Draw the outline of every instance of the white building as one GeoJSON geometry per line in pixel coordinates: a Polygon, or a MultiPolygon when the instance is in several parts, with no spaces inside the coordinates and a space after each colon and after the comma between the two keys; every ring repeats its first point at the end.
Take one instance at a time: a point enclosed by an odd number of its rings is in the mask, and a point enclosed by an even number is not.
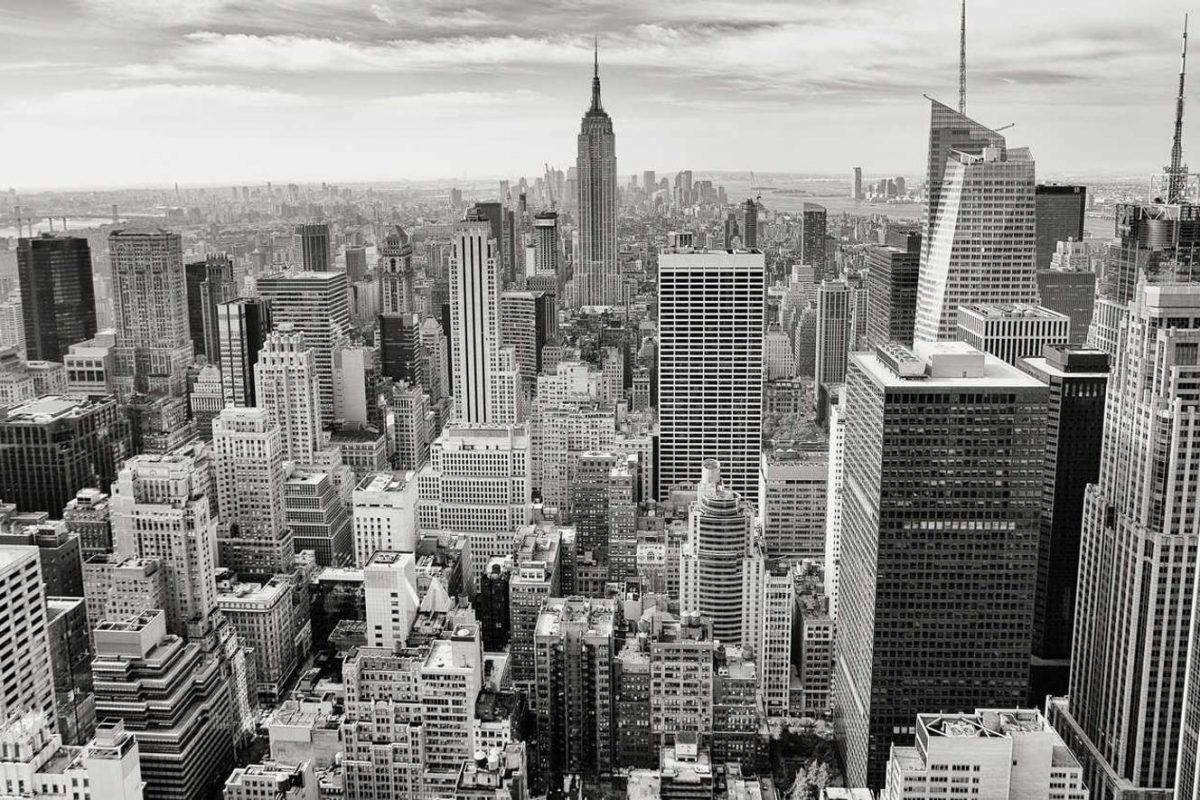
{"type": "Polygon", "coordinates": [[[112,349],[115,343],[115,334],[111,331],[98,332],[94,339],[70,345],[68,352],[62,359],[67,375],[66,394],[100,395],[109,394],[112,390],[113,360],[112,349]]]}
{"type": "Polygon", "coordinates": [[[1014,366],[1020,358],[1041,356],[1044,344],[1067,344],[1070,340],[1070,317],[1043,306],[1008,303],[961,304],[958,314],[958,338],[979,350],[990,353],[1014,366]]]}
{"type": "Polygon", "coordinates": [[[706,458],[719,460],[726,485],[746,498],[757,493],[763,396],[763,339],[766,287],[764,256],[758,251],[708,251],[676,246],[659,254],[659,293],[660,343],[658,373],[658,395],[661,432],[658,496],[665,499],[670,486],[694,482],[706,458]]]}
{"type": "Polygon", "coordinates": [[[946,160],[938,204],[932,209],[920,268],[914,341],[921,342],[956,340],[959,306],[972,303],[1038,303],[1035,236],[1035,164],[1027,148],[1006,149],[1000,136],[998,146],[985,147],[979,156],[952,150],[946,160]]]}
{"type": "Polygon", "coordinates": [[[930,800],[961,795],[982,800],[1088,800],[1090,794],[1083,781],[1083,771],[1077,759],[1038,710],[981,709],[972,714],[917,714],[915,747],[893,746],[887,766],[887,781],[879,800],[930,800]]]}
{"type": "Polygon", "coordinates": [[[5,787],[4,796],[53,800],[141,800],[143,793],[138,744],[119,719],[100,722],[93,740],[83,747],[64,746],[60,735],[53,732],[48,716],[40,712],[32,712],[10,719],[0,730],[0,784],[5,787]]]}
{"type": "Polygon", "coordinates": [[[771,560],[764,551],[761,540],[748,553],[743,563],[742,646],[752,650],[758,671],[759,685],[766,713],[774,718],[789,714],[793,624],[793,613],[796,597],[795,582],[789,560],[771,560]]]}
{"type": "Polygon", "coordinates": [[[385,551],[376,551],[370,558],[363,569],[365,593],[367,632],[366,637],[368,647],[393,648],[397,643],[404,644],[417,613],[420,603],[417,591],[414,554],[385,551]]]}
{"type": "Polygon", "coordinates": [[[333,356],[334,393],[334,417],[339,420],[367,425],[369,409],[377,399],[368,395],[368,375],[375,367],[375,355],[373,349],[360,346],[353,347],[345,346],[335,349],[333,356]]]}
{"type": "Polygon", "coordinates": [[[0,600],[4,605],[4,628],[9,644],[0,650],[0,720],[31,712],[42,713],[52,726],[56,711],[47,628],[47,611],[38,548],[34,546],[0,545],[0,600]]]}
{"type": "Polygon", "coordinates": [[[421,533],[465,534],[470,541],[472,583],[477,584],[479,575],[490,559],[510,554],[516,529],[531,522],[529,458],[530,450],[529,438],[524,426],[466,425],[449,425],[433,444],[429,462],[417,473],[418,491],[418,526],[421,533]]]}
{"type": "Polygon", "coordinates": [[[266,702],[274,703],[281,699],[281,690],[298,665],[301,654],[298,649],[296,619],[293,609],[292,587],[287,576],[279,576],[265,583],[237,583],[217,594],[218,607],[237,631],[240,641],[253,653],[256,670],[258,696],[266,702]]]}
{"type": "Polygon", "coordinates": [[[305,337],[288,325],[281,325],[267,337],[254,368],[257,407],[268,409],[271,419],[282,431],[284,451],[288,459],[303,464],[314,464],[314,455],[322,446],[322,411],[317,379],[314,350],[306,346],[305,337]]]}
{"type": "Polygon", "coordinates": [[[829,419],[829,441],[828,478],[826,500],[824,567],[825,593],[829,600],[829,616],[836,620],[838,600],[838,582],[842,524],[842,497],[844,482],[844,456],[845,410],[840,398],[831,405],[829,419]]]}
{"type": "Polygon", "coordinates": [[[177,455],[140,455],[128,460],[117,476],[110,501],[115,551],[124,558],[156,559],[164,570],[169,591],[165,611],[168,630],[178,635],[185,635],[187,622],[205,618],[216,605],[215,567],[217,562],[217,518],[212,515],[209,492],[209,466],[205,453],[194,453],[177,455]]]}
{"type": "Polygon", "coordinates": [[[235,768],[225,782],[223,800],[318,800],[320,795],[319,784],[311,763],[306,761],[296,765],[285,765],[272,762],[250,764],[244,767],[235,768]]]}
{"type": "Polygon", "coordinates": [[[228,407],[213,422],[213,438],[217,503],[222,534],[219,544],[220,564],[234,570],[262,574],[275,574],[289,571],[293,563],[295,550],[292,533],[287,524],[284,497],[285,469],[283,444],[280,427],[272,418],[268,409],[228,407]]]}
{"type": "Polygon", "coordinates": [[[363,568],[377,551],[415,552],[417,540],[417,505],[418,499],[416,473],[410,472],[380,472],[366,475],[353,492],[352,511],[356,564],[363,568]]]}

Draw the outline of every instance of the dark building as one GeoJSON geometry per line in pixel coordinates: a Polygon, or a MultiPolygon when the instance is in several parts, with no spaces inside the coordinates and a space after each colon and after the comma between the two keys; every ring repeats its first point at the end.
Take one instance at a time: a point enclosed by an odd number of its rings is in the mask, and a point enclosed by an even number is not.
{"type": "Polygon", "coordinates": [[[97,722],[93,695],[94,683],[91,671],[92,650],[85,603],[82,597],[61,597],[47,596],[47,631],[55,696],[58,731],[67,745],[83,745],[92,737],[97,722]]]}
{"type": "Polygon", "coordinates": [[[1065,346],[1047,345],[1043,357],[1018,360],[1019,368],[1049,386],[1050,398],[1046,427],[1038,561],[1037,588],[1034,607],[1030,705],[1039,705],[1048,694],[1066,695],[1068,687],[1084,497],[1087,484],[1098,482],[1109,366],[1107,353],[1065,346]]]}
{"type": "Polygon", "coordinates": [[[897,343],[851,354],[845,390],[844,475],[834,686],[835,730],[849,785],[882,789],[891,745],[911,743],[912,720],[921,709],[1016,708],[1026,701],[1028,690],[1042,492],[1047,387],[999,359],[972,349],[935,351],[923,358],[897,343]]]}
{"type": "Polygon", "coordinates": [[[61,362],[71,345],[94,337],[97,329],[90,249],[86,238],[46,234],[33,238],[22,238],[18,240],[17,261],[27,359],[61,362]]]}
{"type": "Polygon", "coordinates": [[[727,216],[724,225],[724,244],[727,249],[732,249],[735,243],[734,239],[741,239],[741,229],[738,220],[737,214],[730,212],[727,216]]]}
{"type": "Polygon", "coordinates": [[[817,283],[824,278],[834,279],[837,273],[831,273],[830,259],[827,250],[827,212],[824,206],[806,202],[803,207],[802,214],[801,249],[801,263],[812,266],[817,283]]]}
{"type": "Polygon", "coordinates": [[[497,559],[489,564],[480,579],[480,583],[474,604],[479,622],[484,650],[493,652],[502,650],[508,645],[510,637],[510,602],[509,589],[512,567],[510,563],[497,559]]]}
{"type": "Polygon", "coordinates": [[[256,405],[254,371],[261,349],[273,327],[270,299],[256,297],[235,299],[217,306],[218,333],[223,397],[226,404],[241,407],[252,407],[256,405]]]}
{"type": "Polygon", "coordinates": [[[468,211],[467,218],[489,222],[490,238],[495,240],[499,260],[498,271],[502,288],[511,285],[515,281],[514,270],[514,257],[513,212],[504,208],[500,202],[476,202],[472,209],[468,211]]]}
{"type": "Polygon", "coordinates": [[[1039,269],[1037,273],[1037,282],[1042,305],[1055,311],[1067,315],[1070,319],[1070,345],[1082,346],[1086,340],[1094,309],[1097,280],[1096,273],[1089,271],[1071,271],[1039,269]]]}
{"type": "Polygon", "coordinates": [[[352,283],[360,281],[366,277],[367,271],[367,265],[366,248],[361,246],[350,246],[345,249],[345,261],[348,280],[352,283]]]}
{"type": "Polygon", "coordinates": [[[129,423],[113,397],[90,398],[47,395],[0,411],[0,498],[15,504],[20,511],[44,511],[57,518],[80,489],[107,487],[115,480],[120,465],[133,454],[129,423]]]}
{"type": "Polygon", "coordinates": [[[1084,230],[1084,214],[1086,206],[1086,187],[1075,185],[1040,184],[1035,187],[1036,235],[1036,264],[1038,269],[1048,268],[1058,242],[1070,239],[1082,242],[1084,230]]]}
{"type": "Polygon", "coordinates": [[[658,765],[658,750],[651,726],[651,664],[646,638],[628,640],[615,660],[613,669],[614,707],[616,722],[616,765],[623,769],[637,768],[652,769],[658,765]]]}
{"type": "Polygon", "coordinates": [[[84,597],[81,543],[79,536],[70,532],[65,523],[58,520],[28,527],[21,531],[0,535],[0,546],[17,545],[37,547],[41,571],[46,595],[50,597],[84,597]]]}
{"type": "Polygon", "coordinates": [[[425,355],[420,332],[420,318],[415,314],[384,314],[379,317],[380,368],[383,375],[397,382],[403,381],[418,386],[428,393],[429,383],[425,355]]]}
{"type": "Polygon", "coordinates": [[[304,271],[323,272],[332,271],[330,232],[328,223],[304,223],[296,226],[296,235],[299,239],[301,262],[301,267],[304,271]]]}
{"type": "Polygon", "coordinates": [[[220,363],[220,345],[217,314],[217,305],[237,298],[238,293],[234,278],[232,258],[224,254],[208,255],[204,261],[185,264],[189,334],[193,344],[194,354],[204,354],[211,363],[220,363]]]}
{"type": "Polygon", "coordinates": [[[755,199],[747,199],[742,205],[742,221],[741,232],[743,241],[742,246],[747,249],[758,248],[758,208],[755,199]]]}
{"type": "Polygon", "coordinates": [[[873,248],[868,251],[867,264],[869,279],[868,296],[867,347],[894,341],[912,345],[915,321],[921,242],[920,233],[907,233],[903,247],[889,245],[873,248]]]}

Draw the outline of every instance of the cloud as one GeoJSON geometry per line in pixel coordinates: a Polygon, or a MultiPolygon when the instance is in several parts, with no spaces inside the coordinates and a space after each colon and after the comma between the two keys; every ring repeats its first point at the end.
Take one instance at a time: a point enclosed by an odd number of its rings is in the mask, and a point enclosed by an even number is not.
{"type": "Polygon", "coordinates": [[[71,90],[33,99],[19,99],[0,107],[9,113],[40,117],[76,117],[87,119],[99,114],[117,115],[129,112],[131,124],[140,115],[162,114],[181,106],[194,108],[207,106],[238,109],[276,109],[303,106],[310,102],[303,96],[271,89],[255,89],[233,85],[200,85],[148,84],[139,86],[71,90]]]}

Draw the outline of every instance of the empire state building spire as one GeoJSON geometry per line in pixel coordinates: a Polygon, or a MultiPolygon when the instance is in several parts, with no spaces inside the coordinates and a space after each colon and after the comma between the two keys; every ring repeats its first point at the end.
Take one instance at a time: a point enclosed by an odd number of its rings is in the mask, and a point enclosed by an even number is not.
{"type": "Polygon", "coordinates": [[[603,111],[603,107],[601,101],[601,95],[599,74],[598,67],[598,39],[594,39],[594,74],[592,84],[592,97],[590,111],[603,111]]]}

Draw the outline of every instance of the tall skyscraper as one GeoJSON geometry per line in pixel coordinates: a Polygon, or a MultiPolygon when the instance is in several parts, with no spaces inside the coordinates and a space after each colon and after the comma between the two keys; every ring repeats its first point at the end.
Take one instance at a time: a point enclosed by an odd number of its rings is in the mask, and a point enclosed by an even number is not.
{"type": "Polygon", "coordinates": [[[659,338],[658,395],[661,426],[658,495],[664,499],[672,485],[694,484],[706,458],[720,461],[725,486],[745,497],[757,496],[763,394],[763,338],[766,295],[764,256],[756,251],[699,251],[685,245],[666,249],[659,257],[659,338]],[[718,312],[722,317],[720,325],[709,319],[718,312]]]}
{"type": "Polygon", "coordinates": [[[1188,641],[1195,623],[1193,591],[1197,561],[1200,430],[1193,424],[1200,395],[1194,387],[1200,375],[1200,286],[1175,284],[1139,286],[1109,378],[1098,482],[1087,487],[1084,493],[1069,704],[1055,704],[1050,710],[1056,728],[1084,763],[1085,781],[1096,798],[1160,797],[1193,797],[1200,707],[1196,705],[1197,658],[1194,638],[1190,660],[1188,641]]]}
{"type": "Polygon", "coordinates": [[[1026,698],[1036,582],[1047,388],[1010,365],[960,342],[919,345],[916,353],[894,344],[851,355],[846,384],[845,454],[834,692],[836,733],[851,785],[881,788],[890,745],[911,743],[903,733],[920,708],[1017,707],[1026,698]]]}
{"type": "Polygon", "coordinates": [[[0,695],[0,713],[5,720],[31,712],[43,712],[48,720],[56,720],[56,705],[47,632],[47,607],[37,547],[7,545],[0,547],[0,596],[6,599],[5,624],[9,645],[0,650],[0,683],[5,689],[0,695]]]}
{"type": "Polygon", "coordinates": [[[333,353],[349,333],[349,298],[346,274],[338,272],[303,271],[279,273],[262,277],[256,282],[261,297],[271,301],[271,312],[274,324],[292,323],[295,331],[303,333],[305,345],[313,350],[316,380],[319,389],[321,420],[326,423],[332,421],[334,413],[333,369],[333,353]]]}
{"type": "Polygon", "coordinates": [[[323,447],[322,408],[315,378],[315,357],[312,349],[308,347],[304,336],[286,324],[282,324],[268,336],[255,367],[255,389],[258,406],[267,410],[273,423],[281,429],[284,454],[288,459],[301,464],[315,464],[314,454],[323,447]]]}
{"type": "Polygon", "coordinates": [[[558,215],[555,211],[540,212],[534,216],[533,227],[534,251],[535,255],[534,264],[535,275],[558,276],[561,270],[562,254],[562,246],[559,236],[558,215]]]}
{"type": "Polygon", "coordinates": [[[333,270],[333,264],[329,223],[305,223],[297,226],[295,232],[298,239],[301,267],[304,271],[313,272],[327,272],[333,270]]]}
{"type": "Polygon", "coordinates": [[[1037,303],[1034,194],[1034,163],[1027,148],[1007,149],[1002,142],[986,148],[979,155],[953,150],[946,160],[936,216],[931,218],[919,279],[915,340],[928,342],[956,339],[958,307],[969,303],[1037,303]]]}
{"type": "Polygon", "coordinates": [[[213,445],[216,500],[220,521],[218,552],[221,565],[244,575],[272,575],[291,571],[295,553],[292,533],[287,524],[284,497],[284,449],[280,428],[266,408],[234,408],[225,408],[213,422],[213,445]]]}
{"type": "Polygon", "coordinates": [[[217,522],[214,503],[210,502],[210,463],[204,450],[163,456],[139,455],[126,462],[113,486],[111,505],[115,552],[124,558],[157,559],[164,571],[169,600],[165,608],[167,629],[179,636],[185,636],[189,624],[203,621],[216,606],[217,522]]]}
{"type": "Polygon", "coordinates": [[[1036,265],[1038,269],[1047,269],[1058,243],[1070,240],[1082,241],[1084,236],[1084,214],[1086,207],[1086,187],[1080,185],[1038,184],[1035,189],[1036,227],[1036,265]]]}
{"type": "Polygon", "coordinates": [[[109,249],[114,289],[117,343],[114,349],[114,385],[120,398],[125,398],[134,393],[162,393],[182,397],[186,391],[186,371],[193,354],[188,322],[186,279],[180,236],[163,230],[151,231],[116,230],[109,234],[109,249]]]}
{"type": "Polygon", "coordinates": [[[468,220],[457,227],[451,266],[451,350],[456,418],[465,423],[492,423],[505,424],[517,421],[519,409],[520,377],[512,350],[501,346],[499,327],[499,280],[495,241],[491,239],[488,225],[483,220],[468,220]]]}
{"type": "Polygon", "coordinates": [[[208,255],[204,261],[185,264],[188,301],[189,330],[195,353],[206,355],[210,363],[218,363],[220,359],[220,343],[217,310],[218,304],[237,299],[238,293],[232,257],[224,254],[208,255]]]}
{"type": "Polygon", "coordinates": [[[657,185],[656,174],[654,170],[644,170],[642,176],[642,190],[648,195],[652,195],[657,189],[657,185]]]}
{"type": "Polygon", "coordinates": [[[867,252],[868,289],[869,310],[865,344],[869,347],[896,341],[906,345],[912,345],[915,322],[921,243],[920,234],[915,233],[906,237],[905,247],[888,245],[872,248],[867,252]]]}
{"type": "Polygon", "coordinates": [[[685,612],[697,612],[712,622],[713,637],[725,643],[741,644],[743,634],[743,563],[751,547],[754,524],[754,509],[742,496],[721,483],[721,464],[713,459],[704,460],[696,489],[697,497],[690,507],[688,516],[689,532],[688,541],[680,555],[680,608],[685,612]]]}
{"type": "Polygon", "coordinates": [[[753,198],[749,198],[742,205],[742,219],[741,232],[744,248],[749,249],[754,249],[758,247],[758,204],[753,198]]]}
{"type": "Polygon", "coordinates": [[[537,377],[542,372],[542,349],[555,332],[557,309],[554,302],[554,295],[535,291],[508,290],[501,293],[499,303],[500,320],[499,325],[500,335],[503,346],[512,348],[527,394],[533,394],[536,388],[537,377]]]}
{"type": "Polygon", "coordinates": [[[854,167],[852,174],[852,182],[850,195],[851,199],[860,200],[864,197],[862,186],[862,167],[854,167]]]}
{"type": "Polygon", "coordinates": [[[831,386],[844,381],[850,344],[848,339],[850,332],[850,291],[846,282],[826,280],[821,283],[818,293],[816,357],[815,377],[819,396],[831,386]]]}
{"type": "Polygon", "coordinates": [[[251,407],[256,405],[254,378],[254,367],[258,360],[259,354],[272,328],[271,301],[260,298],[240,298],[217,305],[218,334],[223,398],[225,404],[240,407],[251,407]]]}
{"type": "Polygon", "coordinates": [[[362,246],[350,246],[345,248],[345,263],[348,280],[351,284],[364,280],[367,276],[367,265],[366,248],[362,246]]]}
{"type": "Polygon", "coordinates": [[[801,263],[812,267],[816,279],[828,278],[832,279],[837,277],[832,267],[830,255],[827,251],[827,210],[821,205],[805,202],[802,209],[801,254],[801,263]]]}
{"type": "Polygon", "coordinates": [[[616,219],[617,215],[617,169],[612,119],[602,107],[597,53],[594,68],[591,105],[583,117],[578,142],[577,160],[579,221],[579,249],[575,257],[574,280],[579,305],[611,305],[620,302],[617,263],[616,219]]]}
{"type": "Polygon", "coordinates": [[[1030,698],[1037,704],[1049,694],[1061,695],[1067,692],[1076,601],[1080,543],[1080,524],[1086,487],[1096,482],[1099,476],[1105,402],[1109,369],[1107,354],[1062,345],[1045,347],[1044,356],[1018,360],[1017,367],[1049,386],[1050,398],[1046,427],[1038,569],[1038,585],[1034,612],[1033,655],[1030,698]]]}
{"type": "Polygon", "coordinates": [[[90,249],[86,238],[42,233],[37,238],[21,238],[17,245],[17,269],[20,288],[26,359],[62,362],[70,346],[92,338],[96,334],[97,325],[90,249]]]}

